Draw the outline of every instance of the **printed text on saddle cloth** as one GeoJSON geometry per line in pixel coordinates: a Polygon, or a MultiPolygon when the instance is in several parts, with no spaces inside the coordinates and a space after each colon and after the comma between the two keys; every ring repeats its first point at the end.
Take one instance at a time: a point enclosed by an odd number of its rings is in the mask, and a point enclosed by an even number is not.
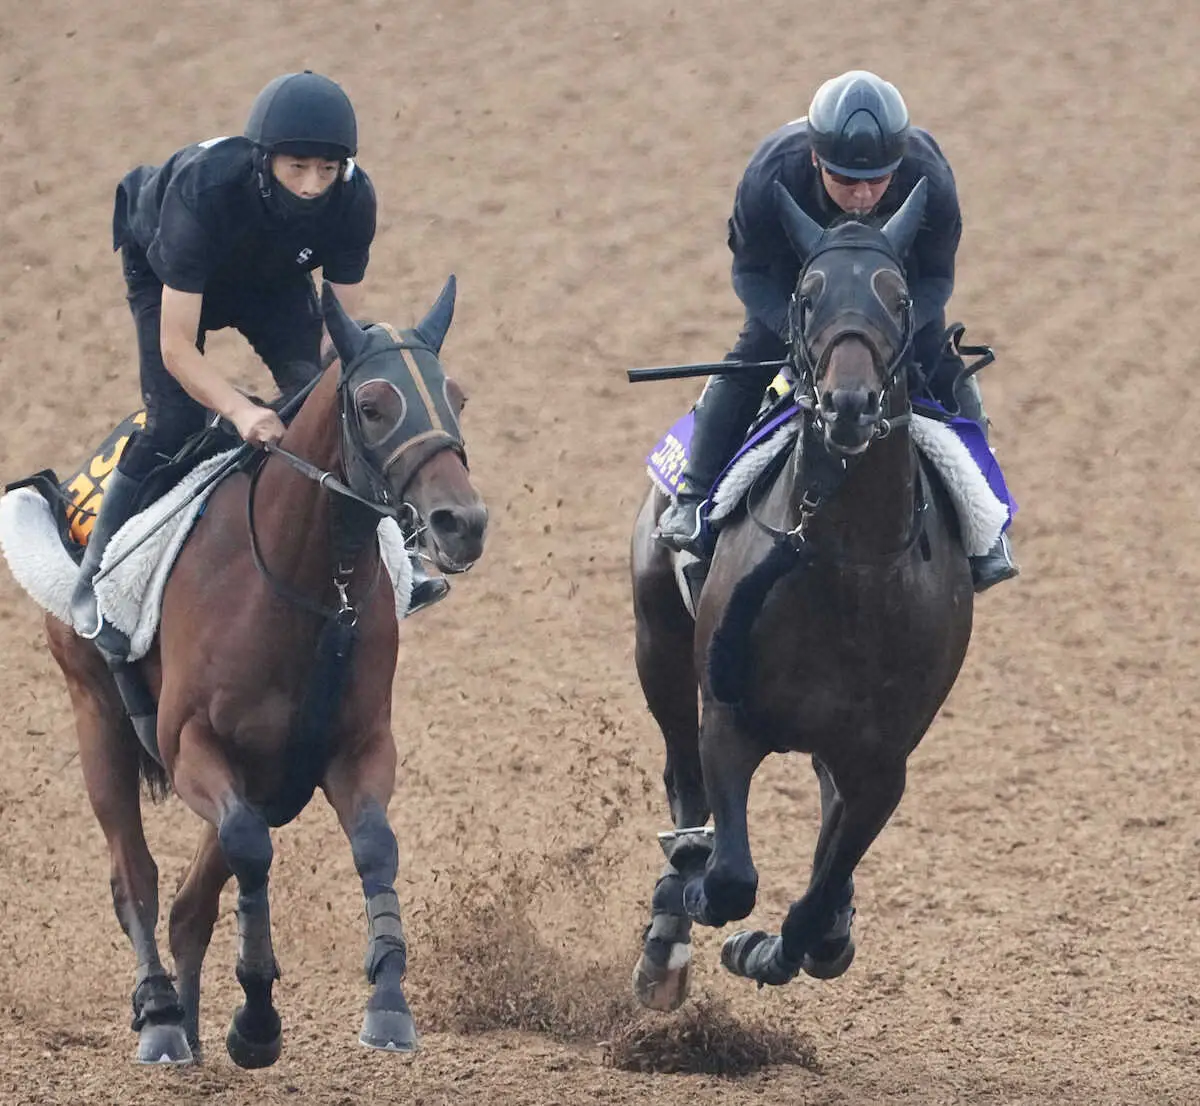
{"type": "Polygon", "coordinates": [[[63,488],[72,506],[68,509],[69,530],[72,540],[85,546],[100,508],[108,481],[133,433],[145,425],[146,417],[145,411],[139,411],[127,417],[108,435],[95,454],[82,467],[63,482],[63,488]]]}

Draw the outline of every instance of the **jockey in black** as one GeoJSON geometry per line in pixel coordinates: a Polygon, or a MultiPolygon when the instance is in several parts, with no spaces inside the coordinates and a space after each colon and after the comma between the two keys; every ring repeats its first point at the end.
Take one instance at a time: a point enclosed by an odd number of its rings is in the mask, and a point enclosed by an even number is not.
{"type": "MultiPolygon", "coordinates": [[[[246,441],[258,445],[278,441],[285,429],[274,412],[249,400],[209,365],[203,355],[206,332],[232,326],[248,339],[284,393],[294,392],[314,376],[320,361],[323,323],[311,272],[320,266],[352,318],[362,301],[361,287],[376,226],[376,198],[370,179],[356,163],[358,125],[346,92],[330,79],[308,71],[276,77],[256,98],[243,136],[216,139],[182,148],[160,166],[138,166],[117,186],[113,221],[114,249],[119,249],[137,336],[146,424],[130,441],[111,476],[81,566],[71,608],[77,626],[96,625],[91,636],[108,656],[124,657],[128,646],[121,633],[98,617],[92,584],[108,541],[133,513],[142,480],[204,425],[207,409],[223,415],[246,441]]],[[[443,579],[428,576],[414,556],[414,610],[440,599],[449,587],[443,579]]]]}
{"type": "MultiPolygon", "coordinates": [[[[726,361],[778,361],[788,356],[789,303],[802,267],[779,221],[772,185],[778,179],[807,214],[824,227],[845,214],[885,219],[899,208],[922,177],[929,182],[925,218],[905,263],[915,322],[910,378],[916,388],[923,384],[949,408],[988,427],[975,377],[955,384],[963,362],[945,343],[945,308],[953,289],[955,256],[963,227],[952,170],[931,134],[910,125],[906,104],[895,87],[866,71],[850,71],[821,85],[814,97],[807,116],[781,127],[763,141],[753,155],[739,185],[729,226],[733,287],[747,310],[744,326],[726,361]]],[[[657,535],[668,547],[700,553],[700,508],[712,485],[742,441],[776,369],[746,370],[711,377],[696,406],[691,453],[676,499],[662,514],[657,535]]],[[[1017,574],[1006,534],[986,555],[971,559],[977,592],[1017,574]]]]}

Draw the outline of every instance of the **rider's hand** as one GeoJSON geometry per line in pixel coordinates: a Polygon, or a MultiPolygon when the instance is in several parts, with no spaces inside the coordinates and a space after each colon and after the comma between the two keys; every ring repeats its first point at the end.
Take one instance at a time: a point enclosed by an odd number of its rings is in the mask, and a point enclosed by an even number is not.
{"type": "Polygon", "coordinates": [[[285,432],[285,427],[275,412],[248,400],[231,415],[231,420],[244,441],[257,447],[278,442],[285,432]]]}

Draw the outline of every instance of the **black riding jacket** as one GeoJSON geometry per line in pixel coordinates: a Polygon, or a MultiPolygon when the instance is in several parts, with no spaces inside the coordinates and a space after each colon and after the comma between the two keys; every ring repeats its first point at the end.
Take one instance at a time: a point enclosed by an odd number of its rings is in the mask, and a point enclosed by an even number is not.
{"type": "MultiPolygon", "coordinates": [[[[749,315],[758,318],[785,341],[788,336],[788,306],[802,267],[778,217],[772,182],[779,179],[801,208],[824,227],[843,214],[826,193],[818,168],[813,165],[805,118],[788,123],[768,136],[755,151],[738,187],[727,240],[733,253],[732,282],[749,315]]],[[[925,217],[905,264],[917,330],[941,317],[953,289],[955,256],[963,227],[952,170],[931,134],[912,127],[902,161],[872,217],[883,220],[895,212],[923,176],[928,180],[925,217]]]]}
{"type": "MultiPolygon", "coordinates": [[[[130,172],[117,186],[113,222],[114,249],[130,244],[142,248],[157,276],[165,285],[183,292],[201,293],[210,287],[260,289],[321,267],[325,278],[337,284],[357,284],[364,276],[376,225],[376,197],[368,176],[351,160],[318,212],[301,217],[285,214],[280,205],[263,196],[257,165],[260,156],[252,143],[239,136],[183,147],[160,166],[141,165],[130,172]]],[[[283,187],[268,177],[268,188],[283,187]]]]}

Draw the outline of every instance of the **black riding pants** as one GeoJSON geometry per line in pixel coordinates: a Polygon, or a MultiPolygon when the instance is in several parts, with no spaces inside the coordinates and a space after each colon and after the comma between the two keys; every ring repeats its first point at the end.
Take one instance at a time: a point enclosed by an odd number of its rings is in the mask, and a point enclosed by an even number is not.
{"type": "MultiPolygon", "coordinates": [[[[231,326],[245,336],[265,363],[283,394],[298,390],[318,369],[323,324],[313,282],[306,276],[265,289],[218,286],[204,293],[197,346],[203,353],[205,334],[231,326]]],[[[146,415],[146,426],[132,437],[117,466],[129,478],[140,480],[165,460],[175,455],[190,435],[202,429],[207,413],[165,368],[160,342],[162,284],[139,247],[124,246],[121,251],[129,305],[134,319],[138,345],[141,389],[146,415]]]]}

